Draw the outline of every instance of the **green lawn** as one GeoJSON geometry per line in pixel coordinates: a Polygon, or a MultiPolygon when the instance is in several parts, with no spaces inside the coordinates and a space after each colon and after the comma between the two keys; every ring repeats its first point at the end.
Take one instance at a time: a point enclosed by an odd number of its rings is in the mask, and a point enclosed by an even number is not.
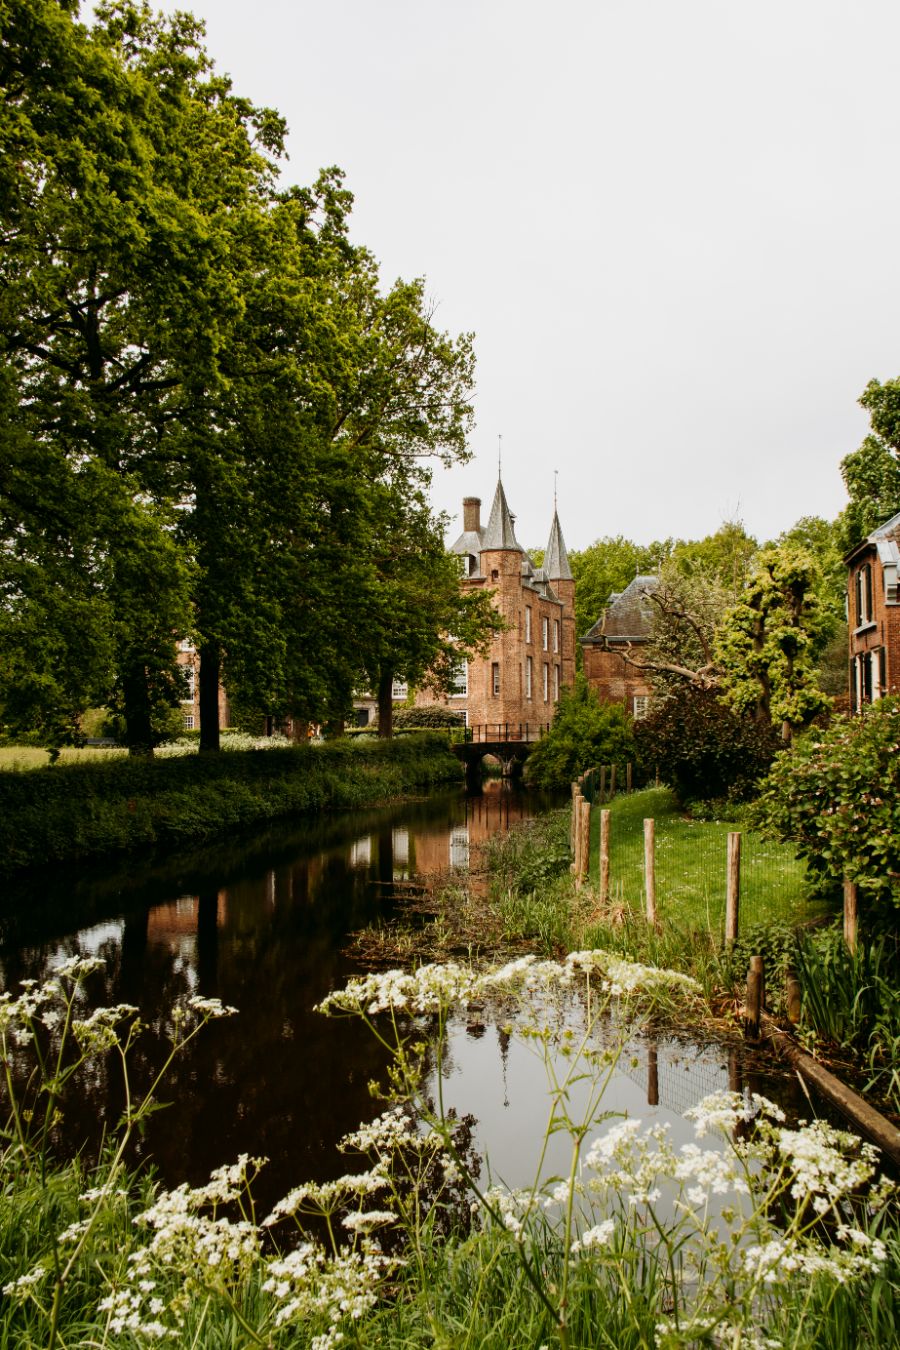
{"type": "MultiPolygon", "coordinates": [[[[0,747],[0,771],[7,770],[18,771],[44,767],[50,762],[49,751],[38,747],[18,746],[0,747]]],[[[127,751],[116,748],[85,747],[80,749],[72,748],[64,748],[60,754],[60,762],[82,762],[92,759],[126,755],[127,751]]]]}
{"type": "MultiPolygon", "coordinates": [[[[668,917],[682,929],[724,933],[726,882],[727,834],[742,827],[726,821],[693,821],[681,815],[668,789],[652,789],[628,795],[618,795],[610,804],[610,891],[612,900],[642,912],[645,906],[643,820],[652,817],[656,823],[656,885],[658,917],[664,925],[668,917]]],[[[793,849],[742,829],[740,926],[782,920],[796,923],[817,913],[820,908],[806,898],[806,865],[794,858],[793,849]]],[[[592,808],[590,880],[599,883],[599,806],[592,808]]]]}

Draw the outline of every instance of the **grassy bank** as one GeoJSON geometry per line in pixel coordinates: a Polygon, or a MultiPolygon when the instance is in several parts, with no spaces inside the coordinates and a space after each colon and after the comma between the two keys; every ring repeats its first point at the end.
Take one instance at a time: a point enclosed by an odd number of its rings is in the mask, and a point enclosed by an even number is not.
{"type": "Polygon", "coordinates": [[[427,734],[393,741],[357,743],[342,740],[322,744],[143,761],[120,758],[74,764],[63,763],[25,773],[0,774],[0,871],[122,853],[146,847],[174,847],[203,841],[279,817],[320,809],[352,807],[387,800],[411,791],[461,777],[460,762],[450,753],[445,737],[427,734]]]}

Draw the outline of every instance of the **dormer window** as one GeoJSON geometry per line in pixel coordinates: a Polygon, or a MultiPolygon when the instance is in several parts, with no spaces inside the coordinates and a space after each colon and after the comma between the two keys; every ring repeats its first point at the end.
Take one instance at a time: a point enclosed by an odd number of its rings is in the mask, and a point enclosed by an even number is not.
{"type": "Polygon", "coordinates": [[[468,554],[468,574],[470,577],[478,574],[479,570],[479,564],[478,557],[474,554],[468,554]]]}

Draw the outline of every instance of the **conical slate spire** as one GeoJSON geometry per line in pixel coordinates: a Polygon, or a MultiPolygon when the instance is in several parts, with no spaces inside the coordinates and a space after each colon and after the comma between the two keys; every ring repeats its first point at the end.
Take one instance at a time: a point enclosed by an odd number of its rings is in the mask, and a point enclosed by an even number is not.
{"type": "Polygon", "coordinates": [[[482,538],[481,547],[482,551],[507,549],[523,552],[515,536],[513,521],[509,510],[501,480],[499,478],[488,524],[482,538]]]}
{"type": "Polygon", "coordinates": [[[543,568],[549,580],[574,580],[571,570],[557,512],[554,510],[549,541],[544,556],[543,568]]]}

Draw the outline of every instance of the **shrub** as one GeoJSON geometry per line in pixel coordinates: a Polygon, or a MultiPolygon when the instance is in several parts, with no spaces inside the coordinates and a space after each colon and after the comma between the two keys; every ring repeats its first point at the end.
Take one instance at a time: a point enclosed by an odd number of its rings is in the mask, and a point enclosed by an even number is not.
{"type": "Polygon", "coordinates": [[[773,837],[795,842],[812,871],[825,881],[837,883],[844,877],[858,883],[878,909],[900,906],[900,700],[890,697],[874,704],[859,715],[835,718],[827,729],[814,729],[776,758],[755,811],[757,822],[773,837]]]}
{"type": "Polygon", "coordinates": [[[572,782],[585,770],[603,764],[623,764],[634,758],[635,750],[631,720],[621,705],[601,702],[583,676],[579,675],[573,688],[562,693],[550,730],[534,749],[526,762],[525,773],[528,782],[542,788],[562,787],[572,782]]]}
{"type": "Polygon", "coordinates": [[[438,705],[424,707],[405,707],[394,710],[393,717],[393,726],[395,730],[416,729],[456,729],[464,724],[464,715],[449,708],[438,705]]]}
{"type": "Polygon", "coordinates": [[[673,788],[681,802],[728,797],[728,801],[743,801],[752,796],[769,767],[781,743],[774,729],[733,712],[713,691],[684,686],[653,706],[648,716],[636,723],[635,733],[641,762],[648,772],[657,771],[661,779],[673,788]]]}

